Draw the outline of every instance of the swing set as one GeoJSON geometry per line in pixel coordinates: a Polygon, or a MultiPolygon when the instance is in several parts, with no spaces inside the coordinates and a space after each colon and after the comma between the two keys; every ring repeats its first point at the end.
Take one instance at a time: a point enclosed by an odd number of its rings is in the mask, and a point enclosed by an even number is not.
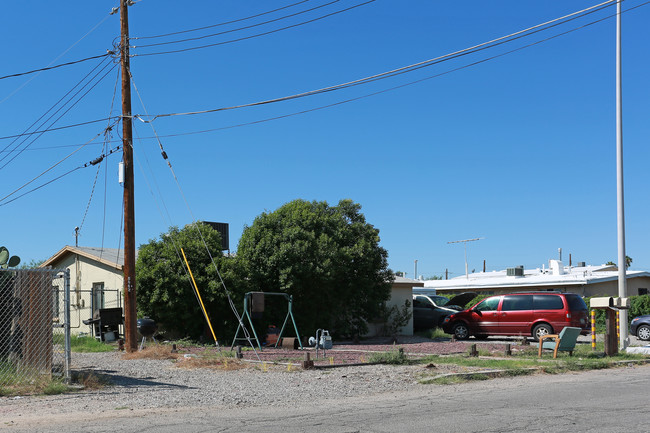
{"type": "Polygon", "coordinates": [[[303,347],[292,311],[293,297],[285,293],[269,292],[246,292],[244,298],[244,311],[231,346],[231,351],[237,341],[244,340],[252,344],[251,340],[255,340],[260,351],[262,350],[261,344],[252,321],[252,315],[258,316],[264,312],[264,300],[266,296],[283,296],[287,301],[288,311],[274,347],[278,347],[282,340],[282,336],[284,332],[289,319],[291,319],[298,344],[302,350],[303,347]],[[254,338],[250,339],[246,337],[239,337],[240,331],[245,333],[243,327],[246,319],[252,331],[254,338]]]}

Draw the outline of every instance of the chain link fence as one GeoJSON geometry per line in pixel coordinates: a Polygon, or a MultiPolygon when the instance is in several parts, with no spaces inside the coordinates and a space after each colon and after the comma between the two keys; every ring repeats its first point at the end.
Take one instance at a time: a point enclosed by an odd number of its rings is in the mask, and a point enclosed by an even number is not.
{"type": "Polygon", "coordinates": [[[24,386],[58,378],[70,380],[70,328],[69,324],[70,310],[69,294],[70,282],[69,273],[65,270],[43,269],[9,270],[0,268],[0,388],[24,386]]]}

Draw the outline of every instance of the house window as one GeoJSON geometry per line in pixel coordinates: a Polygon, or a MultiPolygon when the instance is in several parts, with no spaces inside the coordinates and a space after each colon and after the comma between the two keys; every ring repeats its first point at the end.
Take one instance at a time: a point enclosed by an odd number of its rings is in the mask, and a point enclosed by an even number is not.
{"type": "Polygon", "coordinates": [[[638,291],[638,295],[648,295],[648,289],[646,288],[639,288],[638,291]]]}
{"type": "Polygon", "coordinates": [[[102,282],[100,283],[93,283],[92,290],[92,305],[93,313],[98,310],[105,308],[105,304],[104,283],[102,282]]]}

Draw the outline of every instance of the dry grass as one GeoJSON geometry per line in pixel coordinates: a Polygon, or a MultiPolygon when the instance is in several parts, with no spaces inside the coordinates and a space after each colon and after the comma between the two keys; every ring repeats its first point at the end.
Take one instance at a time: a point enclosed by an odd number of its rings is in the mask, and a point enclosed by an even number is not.
{"type": "Polygon", "coordinates": [[[183,356],[176,353],[172,353],[172,348],[168,345],[152,344],[139,351],[129,353],[125,353],[122,358],[127,360],[140,359],[173,360],[179,358],[179,356],[183,356]]]}
{"type": "Polygon", "coordinates": [[[178,358],[176,365],[181,368],[186,368],[190,369],[199,368],[207,368],[228,371],[238,370],[248,368],[248,365],[244,362],[235,358],[218,356],[212,356],[208,357],[200,357],[178,358]]]}
{"type": "Polygon", "coordinates": [[[223,354],[209,351],[205,351],[194,354],[190,354],[172,353],[172,346],[161,344],[152,344],[139,351],[130,353],[126,353],[121,357],[126,360],[143,359],[166,360],[176,360],[176,365],[181,368],[195,369],[202,368],[206,368],[229,371],[242,369],[247,367],[246,363],[232,357],[232,353],[228,352],[223,354]]]}

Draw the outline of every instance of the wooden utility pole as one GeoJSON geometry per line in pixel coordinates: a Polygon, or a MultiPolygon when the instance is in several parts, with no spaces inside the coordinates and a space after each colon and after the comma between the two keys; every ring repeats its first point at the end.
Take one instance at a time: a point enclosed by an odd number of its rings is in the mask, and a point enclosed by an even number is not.
{"type": "Polygon", "coordinates": [[[123,145],[124,187],[123,197],[124,217],[124,293],[125,315],[124,332],[127,352],[137,351],[137,321],[136,298],[135,261],[135,227],[134,204],[134,182],[132,132],[130,73],[128,9],[129,0],[121,0],[120,11],[121,33],[122,100],[123,145]]]}

